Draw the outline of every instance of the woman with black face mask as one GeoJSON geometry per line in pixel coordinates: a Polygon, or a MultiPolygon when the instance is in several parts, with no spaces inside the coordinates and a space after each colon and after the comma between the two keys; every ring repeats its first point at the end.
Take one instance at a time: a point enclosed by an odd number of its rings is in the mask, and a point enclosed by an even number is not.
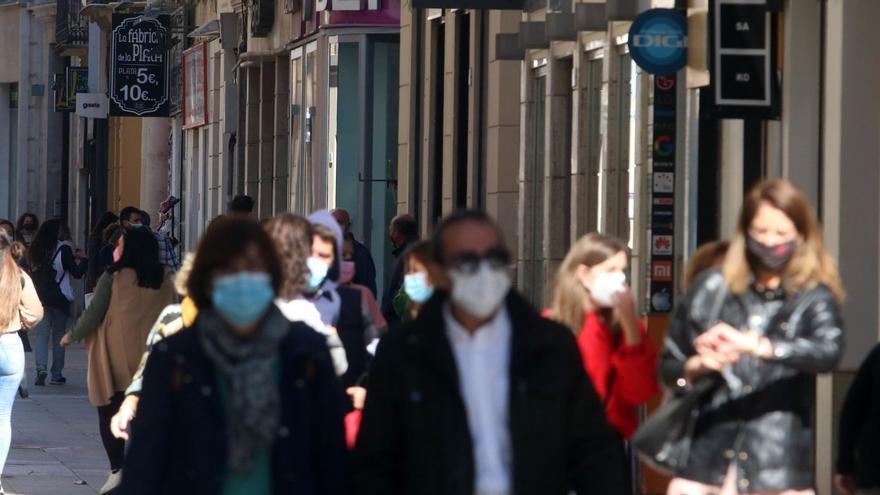
{"type": "Polygon", "coordinates": [[[816,216],[801,191],[787,181],[767,181],[759,184],[746,196],[737,229],[722,267],[699,276],[678,308],[668,333],[660,368],[661,381],[674,393],[701,392],[692,422],[692,442],[675,470],[677,477],[670,485],[668,495],[782,494],[787,495],[813,495],[813,409],[816,374],[834,370],[843,350],[843,332],[839,306],[845,294],[834,262],[824,247],[816,216]]]}

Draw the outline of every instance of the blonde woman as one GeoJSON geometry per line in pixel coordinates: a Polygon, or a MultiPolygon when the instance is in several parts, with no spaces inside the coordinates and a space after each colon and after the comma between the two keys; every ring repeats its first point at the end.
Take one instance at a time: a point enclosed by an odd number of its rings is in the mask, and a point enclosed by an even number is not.
{"type": "MultiPolygon", "coordinates": [[[[22,341],[18,334],[19,330],[31,328],[43,318],[43,308],[30,277],[21,270],[12,256],[13,238],[0,228],[0,296],[0,329],[2,333],[0,337],[0,474],[4,468],[11,441],[11,416],[15,395],[23,376],[25,364],[25,359],[22,341]]],[[[1,483],[0,493],[4,492],[1,483]]]]}
{"type": "Polygon", "coordinates": [[[673,391],[685,390],[698,380],[712,379],[718,382],[698,409],[688,460],[669,487],[669,495],[787,494],[814,495],[813,462],[813,406],[816,374],[833,370],[843,351],[843,331],[838,306],[845,296],[836,267],[823,244],[817,219],[805,196],[787,181],[769,181],[758,184],[745,198],[737,230],[720,270],[714,270],[697,280],[677,309],[670,327],[660,367],[662,382],[673,391]],[[718,300],[720,311],[710,309],[718,300]]]}

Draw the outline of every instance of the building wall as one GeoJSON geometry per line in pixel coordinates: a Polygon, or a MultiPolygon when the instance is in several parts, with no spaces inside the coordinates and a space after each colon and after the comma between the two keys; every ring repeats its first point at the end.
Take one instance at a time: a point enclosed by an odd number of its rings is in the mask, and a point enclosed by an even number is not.
{"type": "Polygon", "coordinates": [[[107,206],[109,211],[119,212],[123,207],[132,206],[140,208],[147,208],[152,205],[141,205],[141,164],[140,159],[142,151],[141,143],[143,119],[139,118],[119,117],[110,117],[109,124],[108,183],[107,206]]]}
{"type": "Polygon", "coordinates": [[[0,66],[0,83],[16,82],[20,79],[18,70],[20,63],[19,42],[20,24],[19,20],[21,7],[17,3],[10,3],[0,6],[0,39],[0,58],[3,62],[0,66]]]}

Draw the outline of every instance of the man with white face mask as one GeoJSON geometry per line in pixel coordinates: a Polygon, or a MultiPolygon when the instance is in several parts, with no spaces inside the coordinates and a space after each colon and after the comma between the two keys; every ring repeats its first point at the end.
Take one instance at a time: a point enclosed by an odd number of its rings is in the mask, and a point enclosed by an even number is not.
{"type": "Polygon", "coordinates": [[[357,469],[355,481],[360,494],[402,493],[420,495],[565,495],[571,492],[607,495],[623,493],[622,472],[612,460],[618,458],[619,446],[607,424],[600,403],[585,374],[573,336],[563,327],[543,318],[511,287],[510,260],[497,224],[482,212],[466,211],[443,220],[434,237],[434,252],[453,285],[449,294],[439,293],[427,302],[416,320],[390,332],[381,342],[372,365],[367,399],[356,450],[357,469]]]}

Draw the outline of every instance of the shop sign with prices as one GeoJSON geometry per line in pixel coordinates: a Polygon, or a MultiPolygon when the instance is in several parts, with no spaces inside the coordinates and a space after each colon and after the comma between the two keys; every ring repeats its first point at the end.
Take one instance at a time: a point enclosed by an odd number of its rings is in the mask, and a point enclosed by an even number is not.
{"type": "Polygon", "coordinates": [[[111,116],[165,117],[169,116],[170,105],[169,96],[169,64],[170,16],[162,15],[152,18],[146,16],[114,14],[113,19],[111,58],[110,97],[111,101],[110,112],[111,116]]]}

